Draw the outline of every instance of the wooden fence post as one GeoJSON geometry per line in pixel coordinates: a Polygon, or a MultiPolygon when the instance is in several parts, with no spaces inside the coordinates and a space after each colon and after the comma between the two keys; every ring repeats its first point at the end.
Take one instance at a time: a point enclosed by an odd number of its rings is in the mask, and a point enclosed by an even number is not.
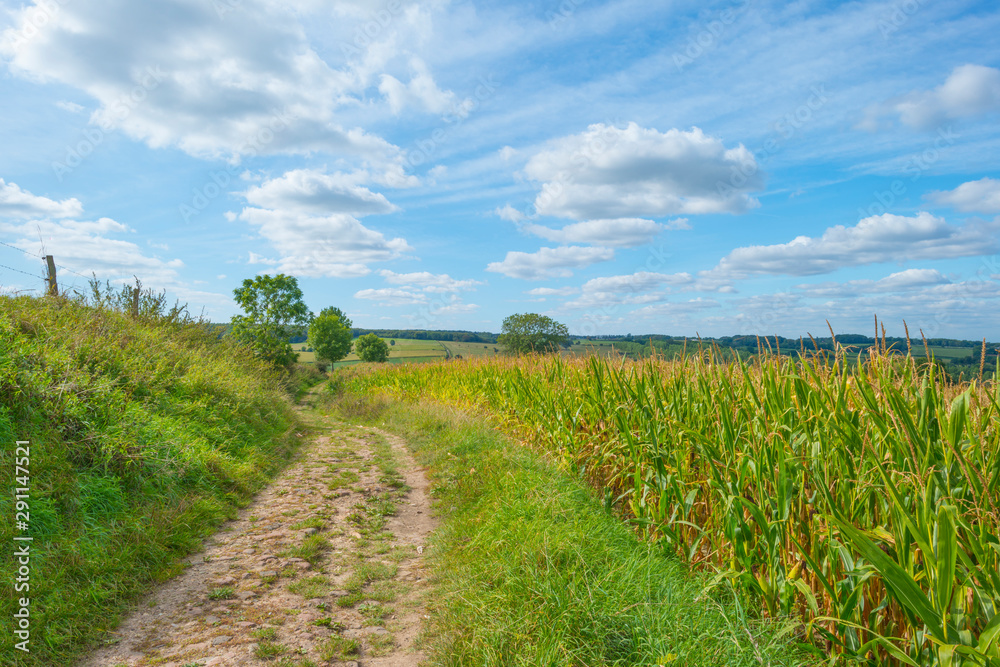
{"type": "Polygon", "coordinates": [[[48,276],[46,280],[47,286],[47,293],[51,296],[58,296],[58,291],[56,271],[56,267],[53,255],[47,255],[46,258],[48,272],[48,276]]]}

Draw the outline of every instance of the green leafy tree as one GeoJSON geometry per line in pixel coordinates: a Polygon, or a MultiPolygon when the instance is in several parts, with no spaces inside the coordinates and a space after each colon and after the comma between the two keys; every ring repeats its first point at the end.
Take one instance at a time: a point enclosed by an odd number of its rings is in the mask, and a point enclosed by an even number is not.
{"type": "Polygon", "coordinates": [[[289,366],[297,360],[298,356],[293,350],[289,341],[291,337],[303,334],[310,321],[311,315],[303,300],[303,296],[295,277],[279,274],[275,276],[262,275],[252,279],[245,279],[240,287],[234,290],[235,300],[245,313],[233,316],[231,333],[238,341],[251,348],[257,356],[280,366],[289,366]]]}
{"type": "Polygon", "coordinates": [[[315,318],[309,326],[308,339],[309,344],[315,351],[317,359],[332,363],[341,360],[350,353],[352,341],[352,322],[339,308],[329,307],[322,310],[319,316],[315,318]]]}
{"type": "Polygon", "coordinates": [[[362,361],[371,362],[387,362],[389,355],[389,347],[385,341],[372,332],[363,336],[359,337],[355,343],[355,352],[362,361]]]}
{"type": "Polygon", "coordinates": [[[569,336],[567,327],[546,316],[533,313],[511,315],[504,320],[501,334],[497,340],[509,353],[518,354],[553,352],[560,346],[566,346],[569,342],[569,336]]]}

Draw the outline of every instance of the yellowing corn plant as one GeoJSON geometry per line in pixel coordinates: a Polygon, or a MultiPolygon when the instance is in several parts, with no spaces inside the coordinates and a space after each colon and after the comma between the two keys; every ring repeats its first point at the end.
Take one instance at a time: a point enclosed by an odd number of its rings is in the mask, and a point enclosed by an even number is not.
{"type": "Polygon", "coordinates": [[[848,363],[845,355],[801,361],[775,355],[742,362],[720,361],[710,349],[684,359],[629,362],[608,359],[508,358],[394,367],[357,373],[348,380],[355,390],[456,402],[493,415],[506,430],[582,469],[609,503],[621,509],[644,535],[693,564],[711,568],[760,599],[767,616],[799,614],[818,655],[832,664],[1000,665],[1000,409],[997,382],[951,385],[935,377],[934,367],[883,353],[848,363]]]}

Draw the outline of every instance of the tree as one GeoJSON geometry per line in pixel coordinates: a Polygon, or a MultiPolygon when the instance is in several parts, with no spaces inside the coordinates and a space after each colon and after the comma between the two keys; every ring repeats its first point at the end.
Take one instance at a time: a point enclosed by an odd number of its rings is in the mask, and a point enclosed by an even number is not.
{"type": "Polygon", "coordinates": [[[315,351],[317,359],[333,363],[342,359],[348,355],[351,349],[352,339],[352,322],[339,308],[329,307],[322,310],[319,316],[315,318],[309,326],[308,339],[309,344],[315,351]]]}
{"type": "Polygon", "coordinates": [[[388,343],[392,346],[394,346],[396,345],[396,341],[393,339],[388,343]]]}
{"type": "Polygon", "coordinates": [[[566,345],[569,341],[568,327],[545,316],[532,313],[510,315],[504,320],[501,334],[498,341],[508,351],[515,354],[539,353],[555,351],[559,345],[566,345]]]}
{"type": "Polygon", "coordinates": [[[251,348],[256,356],[281,366],[289,366],[297,360],[298,356],[292,349],[289,340],[292,336],[301,335],[309,324],[311,315],[303,300],[303,295],[298,286],[296,278],[282,274],[276,276],[262,275],[252,279],[245,279],[240,287],[234,290],[235,300],[245,314],[232,316],[232,334],[235,339],[251,348]]]}
{"type": "Polygon", "coordinates": [[[355,343],[355,352],[362,361],[371,362],[387,362],[389,355],[389,347],[384,340],[380,338],[375,334],[371,333],[359,337],[355,343]]]}

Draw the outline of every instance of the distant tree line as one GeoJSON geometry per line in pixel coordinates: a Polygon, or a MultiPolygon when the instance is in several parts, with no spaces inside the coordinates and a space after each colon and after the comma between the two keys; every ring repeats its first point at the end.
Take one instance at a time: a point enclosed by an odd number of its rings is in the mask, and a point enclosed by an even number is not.
{"type": "Polygon", "coordinates": [[[366,334],[373,333],[381,338],[390,339],[431,340],[437,341],[496,344],[499,335],[487,332],[453,331],[446,330],[438,331],[416,330],[372,329],[353,328],[353,336],[358,337],[366,334]]]}

